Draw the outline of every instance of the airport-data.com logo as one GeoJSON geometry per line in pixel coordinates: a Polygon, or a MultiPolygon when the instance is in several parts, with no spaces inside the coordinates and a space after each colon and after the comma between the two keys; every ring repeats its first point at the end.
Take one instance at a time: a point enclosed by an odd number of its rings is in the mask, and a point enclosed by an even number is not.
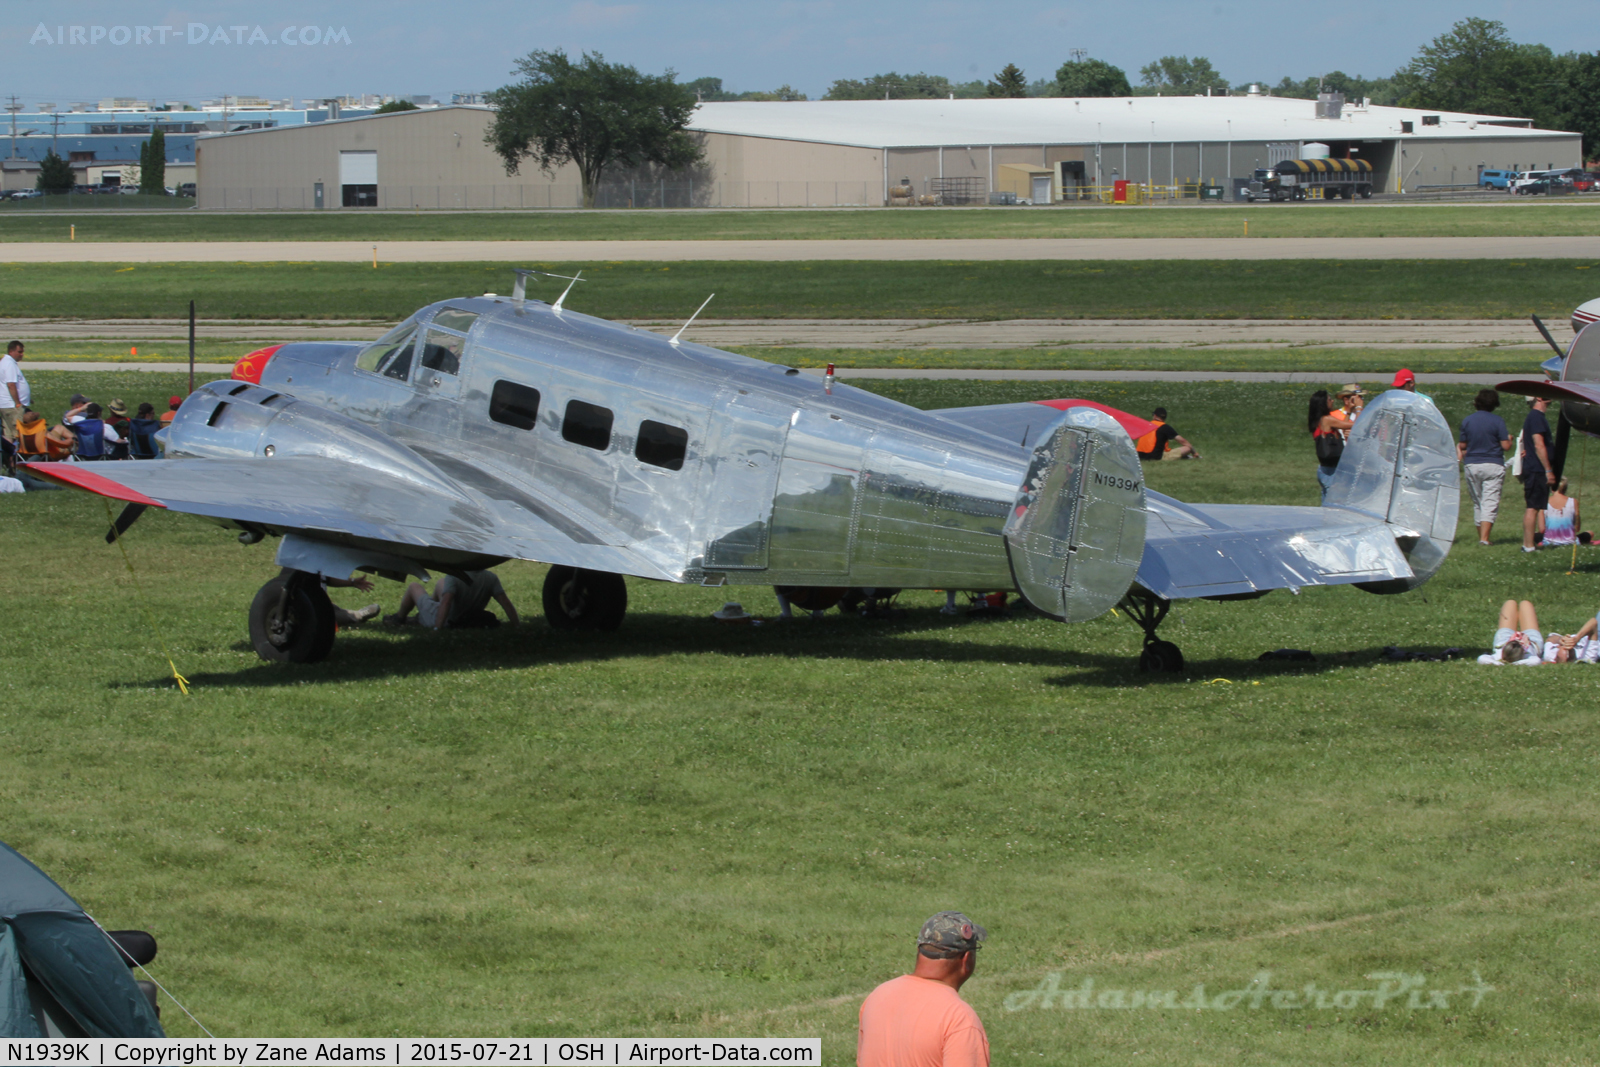
{"type": "Polygon", "coordinates": [[[52,27],[40,22],[32,35],[29,45],[93,46],[107,44],[114,46],[226,45],[241,46],[286,46],[351,45],[351,38],[346,28],[314,25],[290,25],[268,31],[259,25],[213,25],[201,22],[191,22],[182,27],[170,25],[57,25],[52,27]]]}

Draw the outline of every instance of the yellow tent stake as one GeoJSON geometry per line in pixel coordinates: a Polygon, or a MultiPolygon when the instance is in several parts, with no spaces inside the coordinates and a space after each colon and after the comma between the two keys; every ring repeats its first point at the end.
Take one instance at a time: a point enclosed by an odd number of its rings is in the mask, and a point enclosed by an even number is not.
{"type": "MultiPolygon", "coordinates": [[[[1580,453],[1580,470],[1577,488],[1581,494],[1587,450],[1587,434],[1583,441],[1583,447],[1580,453]]],[[[1571,563],[1567,575],[1576,575],[1576,552],[1579,542],[1577,538],[1576,521],[1574,526],[1571,563]]],[[[1571,495],[1575,503],[1574,509],[1575,515],[1581,515],[1581,499],[1576,493],[1571,495]]]]}
{"type": "Polygon", "coordinates": [[[155,634],[163,655],[166,659],[181,692],[189,696],[188,681],[177,669],[153,613],[150,609],[126,549],[121,540],[121,534],[115,531],[115,521],[112,515],[108,497],[102,497],[106,512],[108,523],[115,535],[114,539],[122,554],[126,568],[134,583],[140,605],[155,634]]]}

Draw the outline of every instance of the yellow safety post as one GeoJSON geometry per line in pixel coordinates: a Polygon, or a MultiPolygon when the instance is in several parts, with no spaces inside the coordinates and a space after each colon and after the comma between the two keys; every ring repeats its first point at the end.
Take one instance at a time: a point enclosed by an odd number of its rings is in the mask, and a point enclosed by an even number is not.
{"type": "Polygon", "coordinates": [[[75,224],[71,224],[69,227],[69,240],[75,241],[75,224]]]}
{"type": "Polygon", "coordinates": [[[375,270],[378,266],[376,251],[376,246],[372,246],[372,265],[375,270]]]}
{"type": "Polygon", "coordinates": [[[1243,222],[1244,229],[1243,236],[1247,238],[1249,234],[1249,222],[1246,218],[1243,222]]]}
{"type": "Polygon", "coordinates": [[[133,581],[141,607],[156,636],[158,643],[182,694],[189,695],[188,680],[178,671],[147,599],[144,594],[120,534],[116,532],[115,522],[110,507],[109,498],[101,497],[109,524],[122,555],[128,572],[133,581]]]}

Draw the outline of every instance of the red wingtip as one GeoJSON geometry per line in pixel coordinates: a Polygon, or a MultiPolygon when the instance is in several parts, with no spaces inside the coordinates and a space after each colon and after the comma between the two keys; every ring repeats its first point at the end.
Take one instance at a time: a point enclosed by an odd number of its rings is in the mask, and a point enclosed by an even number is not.
{"type": "Polygon", "coordinates": [[[1073,407],[1088,407],[1110,415],[1122,426],[1132,439],[1136,441],[1153,430],[1155,426],[1147,420],[1107,405],[1082,399],[1065,398],[1060,399],[1037,401],[1040,405],[1063,411],[1073,407]]]}
{"type": "Polygon", "coordinates": [[[165,508],[165,504],[87,469],[89,464],[65,462],[49,462],[45,463],[26,463],[21,465],[31,474],[110,498],[143,505],[165,508]]]}
{"type": "Polygon", "coordinates": [[[248,382],[252,384],[260,384],[261,377],[266,365],[272,357],[283,345],[279,344],[254,351],[236,361],[231,375],[233,379],[248,382]]]}

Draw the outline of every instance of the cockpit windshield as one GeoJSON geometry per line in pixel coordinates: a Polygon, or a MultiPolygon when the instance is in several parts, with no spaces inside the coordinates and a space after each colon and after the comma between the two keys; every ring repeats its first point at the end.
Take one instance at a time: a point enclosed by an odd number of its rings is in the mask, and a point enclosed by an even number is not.
{"type": "Polygon", "coordinates": [[[412,343],[415,326],[409,320],[386,334],[378,341],[362,350],[357,357],[355,365],[357,369],[404,380],[408,377],[411,363],[412,343]]]}

